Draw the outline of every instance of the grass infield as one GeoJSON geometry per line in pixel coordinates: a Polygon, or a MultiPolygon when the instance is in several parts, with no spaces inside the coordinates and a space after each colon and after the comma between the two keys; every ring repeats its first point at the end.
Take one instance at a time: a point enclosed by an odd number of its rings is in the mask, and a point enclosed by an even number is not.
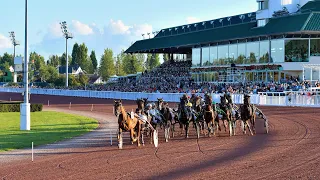
{"type": "Polygon", "coordinates": [[[62,113],[54,112],[42,112],[37,112],[31,113],[31,131],[20,131],[20,113],[0,113],[0,151],[7,151],[15,149],[31,148],[31,143],[34,142],[34,146],[42,145],[52,143],[84,134],[98,127],[98,122],[94,119],[89,118],[81,116],[62,113]]]}

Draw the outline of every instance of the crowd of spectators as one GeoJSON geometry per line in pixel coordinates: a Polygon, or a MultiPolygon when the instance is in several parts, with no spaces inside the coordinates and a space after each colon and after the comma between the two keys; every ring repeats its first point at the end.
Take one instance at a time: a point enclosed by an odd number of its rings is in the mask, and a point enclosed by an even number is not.
{"type": "MultiPolygon", "coordinates": [[[[255,94],[259,92],[272,92],[295,91],[308,89],[311,85],[311,83],[307,81],[300,81],[299,76],[281,80],[280,83],[276,82],[250,82],[233,84],[219,83],[195,83],[191,77],[191,71],[192,61],[180,61],[176,62],[172,61],[168,61],[151,70],[143,72],[139,76],[135,76],[112,83],[95,85],[90,85],[78,87],[67,87],[71,90],[84,90],[107,91],[134,92],[159,93],[189,93],[193,92],[198,93],[221,93],[226,92],[255,94]]],[[[257,69],[263,68],[276,69],[280,67],[276,65],[265,65],[265,67],[248,66],[249,69],[257,69]]],[[[320,82],[317,81],[316,83],[312,84],[312,87],[320,87],[320,82]]],[[[60,89],[67,89],[64,87],[49,87],[47,88],[60,89]]],[[[34,89],[39,87],[33,86],[34,89]]]]}

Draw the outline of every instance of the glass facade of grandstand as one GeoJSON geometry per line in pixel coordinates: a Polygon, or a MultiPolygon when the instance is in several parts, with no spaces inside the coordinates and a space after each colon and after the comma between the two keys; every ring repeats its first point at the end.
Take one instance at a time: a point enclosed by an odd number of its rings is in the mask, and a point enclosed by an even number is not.
{"type": "Polygon", "coordinates": [[[310,56],[320,56],[320,39],[274,39],[270,41],[266,40],[247,42],[240,42],[233,44],[224,44],[212,46],[197,48],[192,48],[192,61],[193,67],[199,67],[237,64],[235,65],[264,64],[268,64],[270,63],[275,64],[289,62],[309,62],[309,48],[310,50],[310,56]],[[271,57],[269,58],[270,53],[271,57]]]}
{"type": "Polygon", "coordinates": [[[320,39],[298,39],[294,38],[292,39],[275,39],[269,40],[267,39],[248,42],[247,40],[234,43],[224,44],[218,44],[214,46],[210,46],[192,49],[192,66],[194,67],[192,75],[196,82],[228,82],[251,81],[271,81],[280,82],[281,79],[288,78],[289,75],[283,72],[281,66],[277,65],[282,63],[305,62],[309,62],[309,56],[320,56],[320,39]],[[238,68],[231,68],[230,64],[235,64],[238,68]],[[240,67],[257,66],[251,69],[249,68],[239,68],[240,67]],[[266,67],[258,67],[264,65],[266,67]]]}

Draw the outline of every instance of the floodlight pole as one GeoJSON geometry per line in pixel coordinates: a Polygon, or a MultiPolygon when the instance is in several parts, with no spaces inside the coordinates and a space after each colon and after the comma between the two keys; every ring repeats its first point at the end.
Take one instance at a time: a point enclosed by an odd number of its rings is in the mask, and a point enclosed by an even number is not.
{"type": "MultiPolygon", "coordinates": [[[[14,57],[15,59],[15,53],[16,55],[15,51],[15,47],[18,45],[19,45],[21,44],[17,42],[15,38],[15,33],[16,32],[12,31],[10,32],[9,33],[11,38],[12,44],[14,47],[13,59],[14,57]]],[[[17,76],[16,67],[13,69],[15,69],[14,74],[14,83],[17,83],[17,76]]]]}
{"type": "Polygon", "coordinates": [[[66,87],[68,87],[68,50],[67,46],[68,42],[67,44],[68,40],[68,39],[66,36],[66,87]]]}
{"type": "Polygon", "coordinates": [[[28,21],[27,4],[28,6],[27,0],[25,0],[25,36],[24,63],[24,89],[25,87],[24,96],[24,104],[23,102],[20,106],[21,111],[20,112],[20,130],[30,130],[30,106],[29,101],[28,76],[28,64],[29,60],[28,55],[28,21]]]}
{"type": "Polygon", "coordinates": [[[69,33],[67,29],[67,25],[66,21],[64,21],[60,23],[62,32],[64,36],[66,39],[66,87],[68,87],[68,56],[67,41],[68,39],[72,39],[73,37],[71,33],[70,32],[69,33]]]}

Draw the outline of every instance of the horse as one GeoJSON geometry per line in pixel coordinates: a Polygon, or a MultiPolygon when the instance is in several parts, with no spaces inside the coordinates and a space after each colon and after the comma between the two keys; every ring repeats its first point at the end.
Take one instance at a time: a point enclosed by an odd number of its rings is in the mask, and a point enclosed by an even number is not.
{"type": "Polygon", "coordinates": [[[234,127],[234,122],[232,120],[232,108],[230,108],[230,107],[227,100],[226,96],[224,95],[225,96],[220,96],[220,105],[219,103],[220,108],[224,113],[223,112],[222,120],[226,120],[228,122],[229,126],[229,133],[231,137],[233,135],[234,127]]]}
{"type": "Polygon", "coordinates": [[[252,125],[253,131],[255,134],[255,124],[256,114],[256,110],[255,106],[250,103],[250,97],[249,95],[245,95],[244,98],[244,104],[240,106],[241,118],[244,124],[243,129],[243,133],[246,134],[246,127],[247,125],[250,132],[252,136],[253,135],[252,131],[248,122],[249,120],[252,125]]]}
{"type": "Polygon", "coordinates": [[[160,111],[163,116],[164,120],[163,124],[165,131],[165,140],[167,143],[170,138],[170,129],[173,128],[172,131],[172,132],[174,131],[174,127],[173,127],[175,123],[175,117],[172,111],[169,107],[169,105],[166,101],[164,104],[163,102],[162,109],[160,111]]]}
{"type": "Polygon", "coordinates": [[[199,125],[196,121],[196,117],[192,110],[192,105],[190,106],[188,106],[189,102],[188,97],[187,99],[185,95],[181,98],[180,97],[180,102],[178,110],[178,118],[180,123],[184,126],[185,130],[185,138],[188,138],[189,136],[189,126],[191,121],[193,121],[196,128],[198,139],[200,135],[200,129],[199,125]]]}
{"type": "MultiPolygon", "coordinates": [[[[208,95],[206,95],[205,101],[205,105],[203,110],[204,118],[204,123],[206,123],[208,130],[208,135],[210,138],[212,133],[213,134],[215,135],[214,127],[221,129],[219,125],[219,120],[218,113],[216,111],[215,107],[213,107],[212,102],[212,97],[208,95]]],[[[206,133],[205,134],[206,136],[206,133]]]]}
{"type": "Polygon", "coordinates": [[[163,98],[157,98],[157,107],[160,112],[162,109],[163,104],[164,102],[163,98]]]}
{"type": "Polygon", "coordinates": [[[119,148],[122,149],[122,132],[126,132],[130,131],[131,142],[137,142],[138,147],[141,146],[139,138],[140,138],[141,125],[141,121],[140,121],[135,117],[131,117],[130,113],[127,113],[125,109],[122,104],[122,103],[121,99],[120,101],[114,101],[114,113],[115,115],[118,119],[118,123],[119,127],[118,132],[118,138],[119,148]],[[134,137],[136,134],[135,130],[136,131],[138,132],[138,136],[134,137]]]}
{"type": "Polygon", "coordinates": [[[141,114],[142,113],[143,115],[145,107],[145,106],[144,102],[145,103],[144,99],[137,99],[136,102],[139,110],[142,110],[141,114]]]}

